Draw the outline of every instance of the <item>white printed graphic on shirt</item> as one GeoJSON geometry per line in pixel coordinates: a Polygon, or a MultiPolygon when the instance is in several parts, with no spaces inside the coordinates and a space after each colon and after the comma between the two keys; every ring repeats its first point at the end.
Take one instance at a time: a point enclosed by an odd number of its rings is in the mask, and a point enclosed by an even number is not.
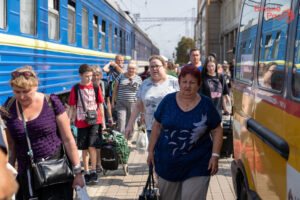
{"type": "Polygon", "coordinates": [[[177,131],[176,130],[172,131],[170,135],[169,136],[165,136],[168,141],[169,148],[172,149],[172,154],[174,157],[176,153],[185,154],[187,153],[187,151],[191,150],[198,140],[204,135],[207,128],[207,125],[205,124],[207,120],[207,115],[202,115],[201,121],[193,124],[195,128],[192,129],[192,133],[187,130],[183,130],[177,131]]]}
{"type": "MultiPolygon", "coordinates": [[[[86,110],[96,110],[97,108],[97,107],[94,89],[92,88],[88,89],[81,89],[77,92],[81,92],[82,97],[85,104],[86,110]]],[[[77,108],[77,120],[85,120],[85,112],[84,112],[83,108],[79,94],[78,93],[77,108]]]]}

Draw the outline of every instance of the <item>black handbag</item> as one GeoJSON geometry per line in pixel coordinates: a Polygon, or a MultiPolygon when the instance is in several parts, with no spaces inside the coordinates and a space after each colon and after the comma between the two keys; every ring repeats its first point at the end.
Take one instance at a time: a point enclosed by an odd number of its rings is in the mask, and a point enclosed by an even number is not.
{"type": "Polygon", "coordinates": [[[85,104],[82,97],[80,90],[79,89],[79,94],[83,108],[83,110],[85,113],[85,119],[86,123],[90,125],[94,125],[97,124],[97,119],[98,115],[97,110],[86,110],[85,104]]]}
{"type": "Polygon", "coordinates": [[[139,200],[158,200],[159,198],[158,188],[155,188],[154,185],[153,168],[152,164],[150,164],[149,169],[149,173],[147,181],[145,186],[141,195],[139,195],[139,200]]]}
{"type": "Polygon", "coordinates": [[[33,186],[35,190],[36,190],[52,185],[69,182],[74,179],[73,171],[62,144],[62,151],[59,147],[59,152],[61,156],[55,156],[55,158],[51,157],[34,161],[34,157],[27,129],[26,124],[23,113],[22,108],[18,101],[18,105],[24,126],[27,143],[29,149],[28,154],[30,158],[30,166],[32,174],[33,186]]]}

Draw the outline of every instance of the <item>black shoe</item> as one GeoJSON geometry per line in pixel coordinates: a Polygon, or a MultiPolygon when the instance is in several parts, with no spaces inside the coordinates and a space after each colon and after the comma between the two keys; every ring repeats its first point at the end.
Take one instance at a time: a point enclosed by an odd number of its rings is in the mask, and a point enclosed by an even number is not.
{"type": "Polygon", "coordinates": [[[84,177],[86,185],[87,184],[89,184],[91,179],[90,174],[85,174],[84,177]]]}
{"type": "Polygon", "coordinates": [[[96,169],[97,174],[99,174],[103,171],[102,167],[98,166],[96,169]]]}
{"type": "Polygon", "coordinates": [[[90,176],[90,182],[94,184],[98,183],[98,174],[94,172],[95,173],[91,173],[90,176]]]}

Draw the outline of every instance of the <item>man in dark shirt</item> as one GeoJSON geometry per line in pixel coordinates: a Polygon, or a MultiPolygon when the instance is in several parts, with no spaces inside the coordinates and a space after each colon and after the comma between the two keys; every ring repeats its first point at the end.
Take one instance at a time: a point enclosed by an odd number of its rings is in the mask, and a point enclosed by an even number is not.
{"type": "Polygon", "coordinates": [[[6,147],[2,134],[2,129],[0,126],[0,176],[1,174],[0,183],[0,200],[9,199],[11,198],[13,194],[17,192],[18,186],[13,175],[11,171],[7,169],[7,152],[6,147]]]}
{"type": "Polygon", "coordinates": [[[119,54],[115,56],[115,61],[112,61],[108,63],[103,67],[103,71],[107,73],[108,73],[109,78],[111,81],[115,81],[115,79],[120,75],[118,74],[123,73],[126,71],[123,69],[124,61],[124,56],[120,54],[119,54]]]}

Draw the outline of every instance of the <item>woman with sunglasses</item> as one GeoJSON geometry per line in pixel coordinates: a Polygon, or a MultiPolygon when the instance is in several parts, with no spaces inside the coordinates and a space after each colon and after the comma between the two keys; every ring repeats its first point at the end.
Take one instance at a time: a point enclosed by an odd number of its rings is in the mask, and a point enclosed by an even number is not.
{"type": "Polygon", "coordinates": [[[30,66],[20,68],[13,72],[10,84],[12,86],[14,97],[8,99],[4,105],[10,116],[1,115],[6,123],[6,134],[10,153],[9,162],[14,166],[17,158],[18,164],[18,174],[17,179],[19,183],[20,187],[16,197],[17,200],[24,200],[36,197],[40,200],[55,199],[73,199],[73,188],[77,185],[84,187],[84,182],[81,173],[81,168],[80,161],[76,145],[70,129],[70,123],[64,107],[58,98],[52,93],[48,99],[43,93],[38,92],[38,78],[30,66]],[[30,159],[27,153],[28,149],[24,127],[20,111],[22,109],[27,128],[32,150],[33,150],[34,159],[37,160],[60,154],[61,145],[63,145],[69,158],[72,162],[75,175],[73,182],[69,182],[50,186],[37,190],[32,187],[32,183],[28,181],[29,174],[31,176],[29,168],[30,164],[30,159]],[[59,134],[56,132],[58,127],[59,134]]]}
{"type": "Polygon", "coordinates": [[[178,79],[172,76],[168,75],[164,67],[165,63],[164,59],[161,56],[155,55],[149,58],[150,66],[150,78],[146,79],[141,85],[136,95],[137,101],[131,115],[125,131],[125,136],[132,132],[134,123],[138,115],[141,113],[141,122],[145,121],[148,137],[149,140],[154,120],[154,113],[161,100],[168,94],[179,90],[178,79]]]}
{"type": "MultiPolygon", "coordinates": [[[[112,96],[112,109],[116,108],[117,112],[118,125],[118,129],[123,135],[125,132],[125,128],[131,115],[131,113],[136,101],[136,93],[142,82],[142,80],[140,76],[136,75],[136,64],[134,61],[130,61],[127,67],[127,72],[119,75],[119,76],[116,80],[112,96]],[[116,101],[116,106],[115,104],[116,101]]],[[[130,140],[132,136],[130,132],[128,140],[129,139],[130,140]]]]}

